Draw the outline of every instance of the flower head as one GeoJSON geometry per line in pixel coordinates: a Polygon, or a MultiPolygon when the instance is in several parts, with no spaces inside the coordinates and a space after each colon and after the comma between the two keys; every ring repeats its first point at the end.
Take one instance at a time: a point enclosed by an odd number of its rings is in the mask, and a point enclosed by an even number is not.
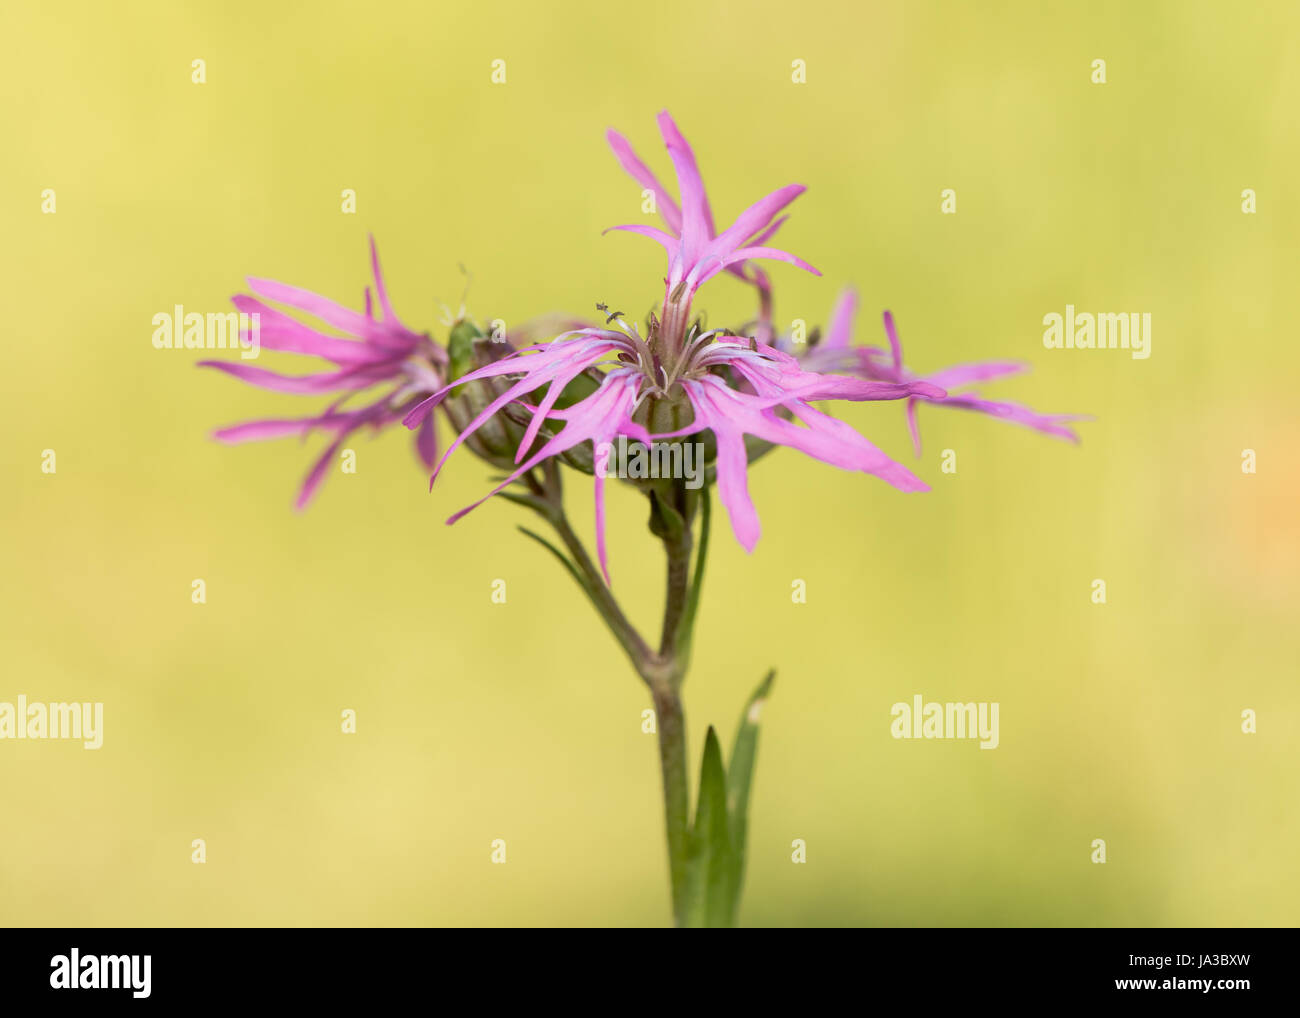
{"type": "MultiPolygon", "coordinates": [[[[324,478],[338,449],[349,436],[363,427],[379,430],[401,420],[418,401],[443,387],[447,354],[427,336],[410,331],[396,316],[385,289],[373,238],[370,245],[374,285],[382,316],[374,318],[370,290],[366,287],[364,315],[308,291],[270,280],[250,278],[247,283],[256,295],[311,315],[345,336],[335,336],[308,326],[252,296],[238,295],[231,299],[239,312],[259,315],[261,347],[316,357],[333,364],[333,369],[313,374],[289,376],[251,365],[220,361],[201,361],[201,366],[215,368],[257,387],[293,394],[339,396],[323,412],[302,417],[255,420],[220,429],[213,434],[219,440],[232,443],[297,435],[304,438],[319,429],[332,437],[303,480],[295,505],[301,509],[309,503],[324,478]],[[347,401],[370,392],[363,406],[345,409],[347,401]]],[[[438,449],[434,422],[431,416],[423,421],[415,437],[416,453],[427,468],[436,464],[438,449]]]]}
{"type": "MultiPolygon", "coordinates": [[[[682,243],[684,222],[682,208],[640,158],[625,137],[611,128],[606,134],[607,140],[620,164],[630,176],[653,194],[657,211],[667,228],[666,232],[639,226],[625,226],[610,228],[642,233],[664,244],[672,255],[671,242],[682,243]]],[[[716,241],[717,237],[711,210],[695,160],[693,151],[681,135],[669,114],[665,111],[659,115],[659,127],[671,154],[676,167],[683,166],[693,195],[698,187],[698,199],[689,211],[702,216],[703,235],[707,241],[716,241]]],[[[759,326],[761,339],[771,340],[772,289],[770,279],[764,270],[752,262],[742,260],[729,262],[724,270],[754,285],[760,296],[759,326]]],[[[785,216],[772,221],[750,241],[754,245],[761,245],[773,235],[785,221],[785,216]]],[[[804,190],[801,186],[791,185],[796,190],[787,198],[787,203],[804,190]]],[[[688,194],[688,188],[683,184],[682,195],[688,194]]],[[[683,171],[678,168],[679,180],[683,171]]]]}
{"type": "MultiPolygon", "coordinates": [[[[1025,371],[1028,365],[1014,361],[985,361],[957,365],[924,375],[917,375],[904,366],[900,342],[892,314],[887,310],[882,318],[890,349],[851,345],[852,326],[858,303],[857,293],[848,287],[836,302],[825,337],[814,345],[797,352],[800,363],[811,370],[852,375],[867,380],[897,383],[924,381],[945,391],[940,395],[914,394],[907,399],[906,415],[916,455],[920,455],[921,447],[916,404],[923,402],[976,411],[1026,426],[1036,431],[1078,443],[1080,437],[1065,423],[1093,419],[1088,415],[1063,414],[1045,415],[1018,404],[984,399],[973,391],[951,391],[1025,371]]],[[[786,338],[779,345],[788,352],[796,352],[794,345],[786,338]]]]}
{"type": "Polygon", "coordinates": [[[679,182],[680,205],[668,194],[622,136],[611,130],[606,136],[622,166],[637,180],[655,193],[657,206],[669,231],[646,225],[621,225],[609,229],[646,235],[666,248],[669,261],[661,322],[652,323],[650,343],[669,360],[681,353],[689,326],[692,300],[700,285],[726,269],[756,284],[762,296],[764,320],[770,319],[770,285],[763,271],[746,263],[755,258],[786,261],[819,276],[818,271],[799,257],[764,245],[785,220],[776,216],[806,189],[797,183],[780,188],[751,205],[726,229],[718,233],[693,151],[666,110],[658,115],[658,124],[679,182]]]}
{"type": "MultiPolygon", "coordinates": [[[[792,184],[757,202],[722,233],[716,233],[692,151],[667,113],[658,120],[677,173],[682,200],[679,208],[665,194],[660,204],[675,234],[639,225],[619,228],[651,236],[669,251],[663,320],[651,319],[647,336],[615,311],[601,328],[579,328],[471,371],[458,380],[510,379],[462,430],[434,470],[430,485],[451,453],[508,407],[521,407],[531,416],[515,453],[515,470],[483,498],[450,517],[451,524],[544,461],[590,441],[597,446],[623,436],[648,444],[711,431],[716,447],[715,470],[718,490],[739,543],[751,551],[761,534],[757,514],[748,493],[746,436],[797,449],[828,464],[872,474],[905,491],[927,490],[925,484],[850,427],[811,406],[814,401],[839,399],[855,401],[944,396],[944,390],[929,381],[881,381],[812,372],[790,355],[766,343],[717,330],[703,332],[690,319],[691,302],[700,285],[719,272],[753,258],[775,258],[815,271],[796,256],[761,245],[781,221],[772,219],[804,189],[792,184]],[[600,381],[590,394],[565,406],[559,399],[578,377],[594,373],[600,381]]],[[[604,478],[598,470],[595,482],[597,546],[601,567],[608,579],[604,526],[604,478]]],[[[406,418],[407,427],[419,428],[455,385],[446,385],[413,408],[406,418]]],[[[627,159],[649,180],[648,172],[626,148],[627,159]]]]}
{"type": "MultiPolygon", "coordinates": [[[[748,456],[744,435],[791,447],[831,465],[873,474],[904,491],[926,490],[926,486],[906,468],[887,457],[851,427],[811,407],[813,401],[831,399],[859,401],[904,398],[913,395],[942,396],[943,390],[928,382],[891,383],[806,372],[792,356],[753,340],[713,333],[695,336],[674,377],[657,369],[647,343],[630,325],[623,332],[588,328],[524,350],[464,376],[463,381],[501,376],[519,376],[449,445],[430,482],[459,445],[512,401],[525,405],[532,416],[516,455],[517,468],[486,496],[450,517],[451,524],[545,460],[587,441],[598,446],[623,435],[648,445],[711,430],[717,443],[717,487],[739,542],[751,551],[761,531],[747,487],[748,456]],[[574,378],[598,366],[606,368],[594,393],[566,408],[554,408],[560,395],[574,378]],[[687,422],[674,430],[654,433],[646,425],[677,411],[687,422]],[[532,452],[535,440],[549,420],[564,425],[532,452]],[[545,393],[535,406],[527,401],[542,389],[545,393]],[[738,380],[745,388],[727,384],[738,380]]],[[[604,476],[595,477],[597,548],[603,570],[606,566],[604,531],[604,476]]],[[[406,419],[408,427],[418,427],[454,386],[446,386],[413,409],[406,419]]]]}

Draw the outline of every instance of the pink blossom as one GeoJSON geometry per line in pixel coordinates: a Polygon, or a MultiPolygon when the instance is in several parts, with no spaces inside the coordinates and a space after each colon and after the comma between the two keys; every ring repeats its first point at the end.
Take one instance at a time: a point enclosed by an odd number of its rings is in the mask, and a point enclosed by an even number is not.
{"type": "MultiPolygon", "coordinates": [[[[717,441],[717,488],[739,543],[751,551],[761,534],[757,513],[748,492],[745,435],[793,448],[833,466],[870,473],[904,491],[927,490],[923,482],[847,425],[812,407],[811,402],[834,399],[858,401],[944,395],[944,390],[931,382],[883,382],[808,371],[793,357],[765,343],[716,331],[701,332],[690,316],[693,298],[701,285],[715,274],[753,258],[773,258],[815,271],[794,255],[761,245],[776,227],[772,218],[805,189],[797,184],[785,187],[754,204],[727,229],[715,234],[707,198],[690,148],[666,112],[658,120],[678,177],[681,207],[662,204],[677,235],[646,226],[618,227],[651,237],[667,249],[669,260],[662,321],[651,318],[647,337],[615,314],[618,329],[587,328],[575,330],[469,373],[455,383],[498,375],[518,378],[472,421],[446,451],[430,482],[459,444],[509,403],[518,403],[533,415],[516,455],[517,469],[481,500],[450,517],[450,524],[545,460],[584,442],[603,443],[622,435],[647,443],[675,439],[710,430],[717,441]],[[555,408],[562,390],[582,373],[604,368],[599,388],[565,410],[555,408]],[[690,423],[675,430],[650,433],[656,403],[689,413],[690,423]],[[564,425],[530,453],[548,420],[564,425]],[[532,406],[534,394],[544,389],[544,395],[532,406]]],[[[604,478],[598,475],[595,484],[598,558],[608,580],[604,526],[604,478]]],[[[405,417],[408,427],[421,427],[452,386],[447,385],[422,402],[405,417]]]]}
{"type": "MultiPolygon", "coordinates": [[[[1080,437],[1064,423],[1092,419],[1089,415],[1064,414],[1044,415],[1020,404],[987,400],[974,391],[957,392],[953,391],[1027,370],[1027,365],[1016,361],[984,361],[957,365],[924,375],[918,375],[904,367],[901,347],[892,314],[884,311],[884,326],[889,345],[889,351],[876,347],[851,345],[852,322],[858,307],[857,292],[847,287],[836,303],[826,335],[819,343],[798,354],[800,363],[810,370],[851,375],[867,380],[902,384],[923,381],[946,391],[940,396],[919,394],[908,397],[906,415],[916,455],[920,456],[921,446],[917,417],[917,404],[923,402],[976,411],[1028,427],[1036,431],[1078,443],[1080,437]]],[[[787,338],[779,345],[788,352],[796,349],[787,338]]]]}
{"type": "MultiPolygon", "coordinates": [[[[418,401],[442,388],[448,355],[427,336],[413,332],[400,321],[388,300],[373,239],[370,246],[375,291],[382,317],[374,319],[370,291],[366,287],[364,315],[308,291],[270,280],[250,278],[247,283],[256,295],[311,315],[345,336],[341,337],[308,326],[252,296],[238,295],[231,299],[239,312],[260,315],[260,343],[262,348],[317,357],[334,365],[331,370],[293,377],[239,362],[205,361],[199,365],[220,370],[254,386],[280,392],[308,395],[339,394],[323,412],[301,417],[254,420],[217,430],[213,436],[224,442],[235,443],[296,435],[305,438],[317,429],[325,432],[331,439],[305,477],[295,503],[300,510],[310,502],[343,442],[364,426],[378,431],[402,419],[418,401]],[[346,401],[366,393],[369,401],[360,407],[344,409],[346,401]]],[[[432,416],[422,422],[414,439],[417,454],[426,467],[433,467],[439,450],[432,416]]]]}

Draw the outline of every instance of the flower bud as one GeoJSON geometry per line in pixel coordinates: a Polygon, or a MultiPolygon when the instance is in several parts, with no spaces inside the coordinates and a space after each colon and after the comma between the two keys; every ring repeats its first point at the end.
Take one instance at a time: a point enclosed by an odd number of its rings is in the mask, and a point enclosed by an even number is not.
{"type": "MultiPolygon", "coordinates": [[[[506,340],[488,338],[472,320],[461,319],[451,327],[448,342],[448,381],[453,382],[470,372],[495,362],[513,352],[513,346],[506,340]]],[[[513,471],[515,454],[523,438],[525,425],[519,425],[499,411],[469,436],[464,443],[474,454],[501,470],[513,471]]],[[[454,387],[441,405],[453,427],[459,434],[489,405],[513,384],[505,377],[496,376],[470,381],[454,387]]]]}
{"type": "MultiPolygon", "coordinates": [[[[530,410],[513,402],[502,407],[466,439],[465,444],[474,454],[501,470],[512,472],[517,468],[516,455],[532,417],[530,410]]],[[[448,343],[448,381],[453,382],[471,372],[496,362],[516,352],[514,345],[504,336],[488,336],[470,319],[461,319],[451,327],[448,343]]],[[[512,387],[517,380],[501,375],[469,381],[452,389],[443,403],[444,412],[459,434],[488,406],[512,387]]],[[[556,408],[565,408],[593,393],[600,383],[599,374],[587,373],[573,380],[556,401],[556,408]]],[[[560,455],[560,459],[568,465],[588,474],[593,473],[593,451],[589,442],[560,455]]],[[[541,428],[530,452],[536,451],[559,430],[560,421],[547,421],[541,428]]],[[[535,406],[543,396],[543,389],[526,397],[535,406]]]]}

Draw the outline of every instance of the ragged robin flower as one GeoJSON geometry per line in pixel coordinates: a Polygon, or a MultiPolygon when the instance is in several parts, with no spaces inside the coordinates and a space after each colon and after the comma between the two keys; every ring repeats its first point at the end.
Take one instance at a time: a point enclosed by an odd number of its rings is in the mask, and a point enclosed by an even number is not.
{"type": "MultiPolygon", "coordinates": [[[[220,361],[199,362],[258,387],[285,393],[315,396],[334,394],[338,397],[320,413],[288,418],[259,419],[219,429],[213,436],[224,442],[233,443],[293,436],[307,437],[320,430],[331,438],[304,478],[295,503],[300,510],[312,500],[342,443],[361,429],[381,430],[404,418],[414,405],[443,387],[448,354],[428,336],[409,330],[395,314],[385,288],[373,239],[370,244],[373,279],[382,317],[374,318],[370,288],[365,289],[365,313],[354,311],[313,293],[272,280],[250,278],[247,282],[257,297],[239,294],[231,299],[239,312],[259,315],[262,348],[317,357],[334,365],[331,370],[293,377],[248,364],[220,361]],[[342,338],[306,325],[263,302],[259,297],[314,316],[324,325],[344,334],[342,338]],[[361,407],[347,407],[347,402],[364,398],[361,407]]],[[[419,460],[429,469],[437,462],[438,447],[434,419],[430,416],[422,422],[414,441],[419,460]]]]}
{"type": "MultiPolygon", "coordinates": [[[[702,331],[691,310],[699,286],[725,269],[758,259],[781,260],[816,273],[802,258],[763,245],[781,220],[774,218],[805,189],[800,185],[785,186],[748,207],[730,227],[717,234],[693,153],[666,112],[658,122],[676,172],[680,195],[680,227],[676,235],[648,226],[615,227],[650,237],[668,250],[668,268],[661,316],[650,315],[646,335],[616,312],[607,316],[606,327],[574,330],[466,374],[462,380],[503,377],[518,378],[464,428],[435,468],[431,483],[452,451],[509,404],[523,405],[532,416],[515,456],[516,469],[485,497],[450,517],[451,524],[542,462],[585,442],[601,445],[622,435],[647,444],[709,431],[715,440],[717,489],[740,544],[751,551],[760,535],[758,516],[748,493],[746,434],[775,445],[786,445],[833,466],[874,474],[903,491],[926,490],[926,484],[847,425],[810,405],[815,401],[839,399],[854,401],[944,396],[944,389],[928,381],[877,381],[808,371],[792,356],[764,342],[718,330],[702,331]],[[562,409],[555,406],[569,383],[598,368],[600,383],[588,396],[562,409]],[[534,450],[534,442],[551,421],[563,426],[534,450]]],[[[607,581],[603,476],[595,479],[597,551],[607,581]]],[[[448,384],[425,399],[406,416],[407,427],[420,428],[453,387],[448,384]]]]}
{"type": "Polygon", "coordinates": [[[796,355],[801,365],[812,371],[851,375],[867,380],[902,384],[923,381],[946,391],[941,395],[913,394],[906,402],[906,416],[916,455],[922,453],[916,406],[921,402],[974,411],[1025,426],[1041,433],[1076,442],[1080,438],[1066,423],[1091,419],[1090,415],[1065,414],[1045,415],[1019,404],[985,399],[969,386],[1024,372],[1028,366],[1018,361],[982,361],[956,365],[919,376],[904,366],[901,345],[892,315],[888,310],[882,315],[889,349],[852,345],[852,330],[859,299],[853,288],[846,288],[836,302],[825,336],[811,346],[799,347],[784,336],[779,344],[782,349],[796,355]]]}

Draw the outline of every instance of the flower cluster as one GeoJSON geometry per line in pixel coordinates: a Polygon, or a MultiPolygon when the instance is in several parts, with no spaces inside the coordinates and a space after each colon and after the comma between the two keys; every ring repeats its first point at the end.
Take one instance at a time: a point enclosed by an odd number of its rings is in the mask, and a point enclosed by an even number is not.
{"type": "MultiPolygon", "coordinates": [[[[968,387],[1019,371],[1022,364],[996,361],[967,364],[920,376],[905,368],[891,315],[884,315],[889,349],[852,345],[850,332],[858,298],[850,289],[838,301],[824,339],[806,346],[774,334],[771,281],[759,261],[781,261],[817,275],[807,261],[768,244],[804,187],[793,183],[764,196],[718,232],[693,151],[666,111],[657,120],[678,183],[675,199],[622,136],[610,130],[608,140],[623,169],[653,194],[665,228],[630,224],[610,228],[649,237],[667,251],[667,270],[660,313],[649,315],[644,330],[615,311],[601,325],[577,325],[539,343],[496,337],[492,356],[481,356],[486,341],[476,329],[471,344],[481,355],[466,360],[401,324],[389,303],[372,245],[374,279],[382,316],[374,319],[368,290],[364,315],[284,284],[250,279],[254,293],[317,317],[347,338],[314,330],[248,296],[234,298],[239,311],[261,312],[263,346],[322,358],[335,366],[325,373],[290,378],[241,364],[210,364],[252,384],[285,392],[340,395],[322,414],[294,419],[253,421],[216,432],[223,441],[236,441],[324,431],[334,437],[301,486],[299,506],[311,499],[340,443],[361,427],[381,428],[400,420],[415,431],[420,458],[432,471],[431,486],[451,453],[463,444],[509,471],[483,498],[451,516],[450,524],[547,461],[624,436],[650,445],[707,433],[713,451],[712,476],[738,542],[751,551],[761,535],[757,512],[748,492],[748,470],[756,447],[784,445],[832,466],[872,474],[902,491],[926,491],[926,484],[851,427],[813,404],[835,401],[905,400],[907,419],[919,454],[916,408],[922,402],[974,410],[1076,441],[1068,415],[1043,416],[1016,404],[988,401],[968,387]],[[759,313],[751,335],[703,327],[694,305],[701,286],[724,271],[755,286],[759,313]],[[433,416],[441,406],[458,434],[439,458],[433,416]],[[345,400],[377,387],[381,393],[357,409],[344,409],[345,400]],[[485,432],[494,434],[491,456],[483,453],[485,432]]],[[[597,554],[607,583],[603,475],[595,471],[597,554]]]]}

